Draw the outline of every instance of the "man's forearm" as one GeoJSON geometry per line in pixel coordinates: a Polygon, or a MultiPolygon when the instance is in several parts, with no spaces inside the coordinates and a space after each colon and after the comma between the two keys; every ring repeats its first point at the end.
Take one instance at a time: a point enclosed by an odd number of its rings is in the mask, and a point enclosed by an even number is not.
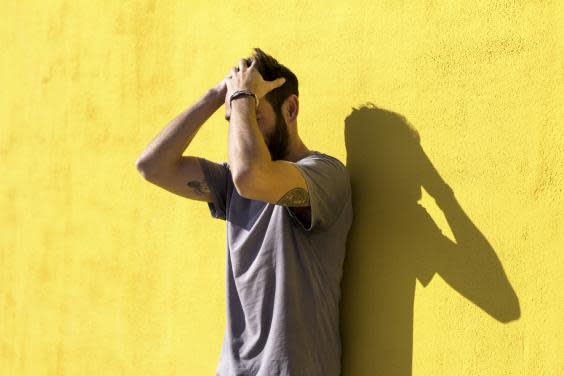
{"type": "Polygon", "coordinates": [[[264,166],[271,161],[270,153],[258,126],[256,118],[255,100],[251,97],[243,97],[231,101],[231,107],[230,122],[228,136],[228,157],[231,171],[234,181],[247,177],[257,168],[264,166]]]}
{"type": "Polygon", "coordinates": [[[206,92],[199,100],[186,110],[175,117],[150,143],[137,161],[137,168],[142,171],[147,175],[154,174],[161,170],[171,166],[178,162],[201,126],[224,102],[224,98],[218,88],[214,87],[206,92]]]}

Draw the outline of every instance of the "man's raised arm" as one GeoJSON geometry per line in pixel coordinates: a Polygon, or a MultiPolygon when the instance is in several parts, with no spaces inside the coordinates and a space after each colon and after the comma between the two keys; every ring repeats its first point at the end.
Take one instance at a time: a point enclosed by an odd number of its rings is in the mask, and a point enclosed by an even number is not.
{"type": "Polygon", "coordinates": [[[219,84],[206,92],[199,100],[186,110],[178,115],[155,137],[136,161],[136,168],[147,180],[175,167],[181,159],[184,152],[192,140],[203,123],[219,108],[224,104],[226,92],[226,87],[225,82],[223,79],[219,84]]]}

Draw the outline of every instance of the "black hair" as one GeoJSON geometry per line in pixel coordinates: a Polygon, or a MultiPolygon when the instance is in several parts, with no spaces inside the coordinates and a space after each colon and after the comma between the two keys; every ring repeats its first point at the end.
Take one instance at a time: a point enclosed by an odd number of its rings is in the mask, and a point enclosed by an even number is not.
{"type": "Polygon", "coordinates": [[[281,113],[281,107],[284,102],[290,95],[294,94],[299,97],[298,80],[295,74],[289,69],[280,63],[273,57],[267,54],[259,48],[255,48],[252,57],[246,59],[247,65],[251,64],[254,59],[256,61],[255,66],[265,81],[271,81],[281,77],[285,78],[284,84],[270,91],[265,95],[265,99],[271,104],[275,112],[279,114],[281,113]]]}

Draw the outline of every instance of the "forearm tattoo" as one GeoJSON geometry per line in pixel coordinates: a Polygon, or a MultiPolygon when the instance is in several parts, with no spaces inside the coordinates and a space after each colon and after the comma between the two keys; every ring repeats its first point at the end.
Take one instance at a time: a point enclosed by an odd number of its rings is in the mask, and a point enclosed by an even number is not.
{"type": "Polygon", "coordinates": [[[277,203],[277,205],[290,206],[295,207],[306,206],[310,206],[309,199],[309,195],[306,189],[300,188],[294,188],[286,193],[277,203]]]}
{"type": "Polygon", "coordinates": [[[210,192],[209,188],[206,182],[204,181],[192,180],[194,181],[189,181],[187,184],[188,186],[199,194],[204,195],[210,192]]]}

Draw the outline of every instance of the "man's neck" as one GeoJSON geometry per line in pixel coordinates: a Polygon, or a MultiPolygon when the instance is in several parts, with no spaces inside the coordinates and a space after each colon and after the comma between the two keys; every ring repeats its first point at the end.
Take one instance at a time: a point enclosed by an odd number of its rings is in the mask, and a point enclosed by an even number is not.
{"type": "Polygon", "coordinates": [[[292,150],[288,153],[286,155],[283,159],[292,162],[296,162],[304,158],[313,153],[313,151],[309,149],[300,141],[298,145],[296,147],[289,149],[292,150]]]}

